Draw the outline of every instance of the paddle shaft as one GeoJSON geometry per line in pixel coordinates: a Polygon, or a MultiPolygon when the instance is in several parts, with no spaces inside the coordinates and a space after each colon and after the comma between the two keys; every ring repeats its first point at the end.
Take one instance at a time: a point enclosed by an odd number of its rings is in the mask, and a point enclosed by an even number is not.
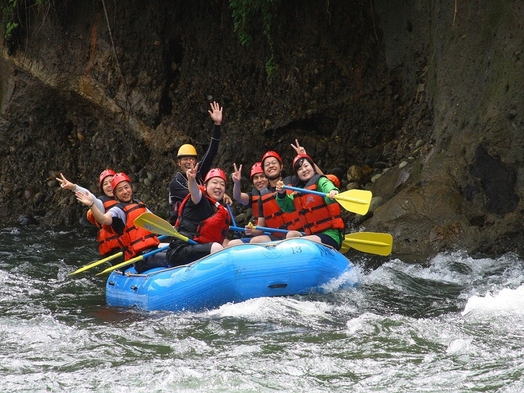
{"type": "Polygon", "coordinates": [[[99,265],[117,258],[122,256],[124,254],[121,252],[119,252],[112,255],[84,266],[78,269],[73,272],[69,273],[69,276],[71,276],[82,272],[90,269],[99,265]]]}
{"type": "MultiPolygon", "coordinates": [[[[372,196],[372,191],[352,189],[336,194],[333,199],[337,201],[343,208],[351,212],[364,215],[368,212],[372,196]]],[[[328,193],[307,189],[300,188],[289,186],[284,186],[284,188],[302,193],[307,193],[321,196],[328,197],[328,193]]]]}
{"type": "Polygon", "coordinates": [[[225,204],[229,213],[231,220],[232,223],[234,227],[238,227],[237,226],[234,215],[233,214],[232,210],[229,204],[225,204]]]}
{"type": "Polygon", "coordinates": [[[304,193],[308,193],[325,197],[329,194],[322,192],[313,190],[305,189],[300,188],[291,186],[284,186],[284,189],[287,189],[295,191],[304,193]]]}
{"type": "MultiPolygon", "coordinates": [[[[71,273],[69,273],[69,276],[71,276],[82,272],[90,269],[99,265],[117,258],[122,256],[124,254],[121,252],[117,252],[117,253],[92,263],[84,266],[71,273]]],[[[159,241],[164,239],[168,237],[164,235],[163,235],[158,237],[159,241]]]]}
{"type": "MultiPolygon", "coordinates": [[[[267,232],[286,233],[290,232],[289,230],[273,228],[261,226],[254,226],[253,229],[261,230],[262,231],[267,232]]],[[[234,226],[230,226],[230,230],[239,231],[245,231],[245,228],[234,226]]]]}
{"type": "Polygon", "coordinates": [[[129,265],[153,255],[160,252],[167,250],[170,246],[163,246],[165,247],[158,248],[141,255],[128,260],[116,265],[112,266],[97,274],[97,276],[110,272],[129,265]]]}

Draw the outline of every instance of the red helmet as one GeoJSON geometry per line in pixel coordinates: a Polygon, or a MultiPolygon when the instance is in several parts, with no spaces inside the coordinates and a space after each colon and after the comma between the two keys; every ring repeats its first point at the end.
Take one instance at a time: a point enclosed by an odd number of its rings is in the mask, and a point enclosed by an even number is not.
{"type": "Polygon", "coordinates": [[[277,152],[273,151],[267,151],[263,156],[261,160],[262,165],[263,163],[266,158],[272,157],[276,158],[281,164],[283,162],[281,157],[277,152]]]}
{"type": "Polygon", "coordinates": [[[264,173],[261,162],[256,162],[251,168],[250,179],[252,179],[255,174],[264,174],[264,173]]]}
{"type": "Polygon", "coordinates": [[[340,188],[341,184],[340,181],[336,175],[332,174],[328,174],[326,175],[325,175],[329,180],[333,182],[334,185],[338,188],[340,188]]]}
{"type": "Polygon", "coordinates": [[[107,169],[103,171],[102,171],[99,176],[99,187],[101,188],[104,179],[109,176],[113,176],[115,175],[115,171],[111,169],[107,169]]]}
{"type": "Polygon", "coordinates": [[[111,182],[111,186],[115,191],[116,186],[120,183],[124,181],[126,181],[130,183],[132,183],[131,179],[124,173],[119,172],[114,175],[112,180],[111,182]]]}
{"type": "Polygon", "coordinates": [[[292,166],[294,171],[295,171],[295,165],[300,159],[304,158],[308,159],[312,164],[313,162],[313,160],[306,154],[298,154],[293,160],[292,166]]]}
{"type": "Polygon", "coordinates": [[[212,168],[206,175],[204,181],[204,183],[207,183],[208,180],[214,177],[218,177],[222,179],[227,183],[227,178],[225,173],[222,169],[218,168],[212,168]]]}

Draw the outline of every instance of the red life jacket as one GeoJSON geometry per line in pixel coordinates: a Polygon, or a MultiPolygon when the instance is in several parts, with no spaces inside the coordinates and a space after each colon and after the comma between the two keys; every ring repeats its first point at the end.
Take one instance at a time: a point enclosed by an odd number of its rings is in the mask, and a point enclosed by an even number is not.
{"type": "MultiPolygon", "coordinates": [[[[266,227],[281,229],[302,231],[302,225],[297,211],[289,212],[283,212],[276,200],[277,196],[276,192],[261,196],[263,213],[265,219],[266,227]]],[[[273,233],[272,236],[279,237],[285,237],[285,234],[281,233],[273,233]]]]}
{"type": "MultiPolygon", "coordinates": [[[[329,229],[335,229],[344,230],[345,224],[340,215],[340,205],[337,203],[326,204],[324,197],[308,193],[296,193],[294,196],[294,205],[303,226],[304,231],[308,234],[316,234],[329,229]]],[[[315,175],[309,181],[304,188],[311,190],[317,190],[318,181],[323,175],[315,175]]]]}
{"type": "Polygon", "coordinates": [[[134,224],[134,220],[141,214],[147,211],[146,206],[141,202],[140,202],[134,200],[129,203],[120,202],[116,205],[126,214],[126,223],[122,234],[119,238],[121,248],[124,253],[124,259],[128,260],[140,254],[140,252],[149,248],[157,247],[160,242],[159,241],[156,235],[140,227],[136,227],[134,224]]]}
{"type": "MultiPolygon", "coordinates": [[[[121,246],[118,240],[119,236],[110,225],[103,225],[98,222],[94,217],[91,210],[90,208],[86,214],[87,220],[99,228],[97,236],[99,251],[101,255],[108,255],[120,251],[121,246]]],[[[104,195],[97,198],[103,201],[105,212],[107,212],[111,207],[115,206],[118,202],[116,199],[108,197],[104,195]]]]}
{"type": "Polygon", "coordinates": [[[202,191],[202,197],[206,199],[214,208],[214,213],[208,217],[203,219],[198,219],[196,214],[194,218],[189,215],[192,213],[197,213],[197,209],[193,209],[190,213],[184,212],[187,202],[191,197],[189,193],[184,199],[179,208],[179,216],[175,225],[182,233],[191,238],[198,243],[208,243],[213,242],[222,243],[226,237],[231,223],[231,219],[228,210],[222,205],[207,195],[204,187],[200,187],[202,191]],[[180,229],[182,225],[185,229],[188,225],[195,228],[194,230],[186,230],[180,229]]]}

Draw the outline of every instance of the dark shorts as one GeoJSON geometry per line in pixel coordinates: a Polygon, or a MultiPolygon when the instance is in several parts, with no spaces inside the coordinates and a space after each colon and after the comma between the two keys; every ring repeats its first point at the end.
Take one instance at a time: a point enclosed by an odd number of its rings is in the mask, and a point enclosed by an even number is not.
{"type": "Polygon", "coordinates": [[[167,261],[170,266],[175,266],[184,265],[192,262],[206,256],[210,254],[211,250],[212,243],[197,244],[193,245],[183,242],[172,242],[167,252],[167,261]]]}
{"type": "Polygon", "coordinates": [[[332,237],[325,234],[317,234],[317,235],[321,240],[322,243],[328,245],[332,247],[336,250],[340,250],[341,246],[341,245],[336,242],[332,237]]]}
{"type": "MultiPolygon", "coordinates": [[[[166,259],[166,252],[158,252],[134,263],[135,271],[140,274],[150,269],[158,267],[168,267],[166,259]]],[[[148,249],[141,252],[144,254],[155,249],[148,249]]]]}

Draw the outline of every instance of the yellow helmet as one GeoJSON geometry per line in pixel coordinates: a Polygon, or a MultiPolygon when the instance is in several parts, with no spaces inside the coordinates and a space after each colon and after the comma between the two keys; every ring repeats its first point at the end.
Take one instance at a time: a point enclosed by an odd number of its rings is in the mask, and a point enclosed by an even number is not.
{"type": "Polygon", "coordinates": [[[190,144],[183,144],[179,149],[178,151],[177,158],[185,157],[189,156],[193,157],[197,157],[197,152],[194,146],[190,144]]]}

